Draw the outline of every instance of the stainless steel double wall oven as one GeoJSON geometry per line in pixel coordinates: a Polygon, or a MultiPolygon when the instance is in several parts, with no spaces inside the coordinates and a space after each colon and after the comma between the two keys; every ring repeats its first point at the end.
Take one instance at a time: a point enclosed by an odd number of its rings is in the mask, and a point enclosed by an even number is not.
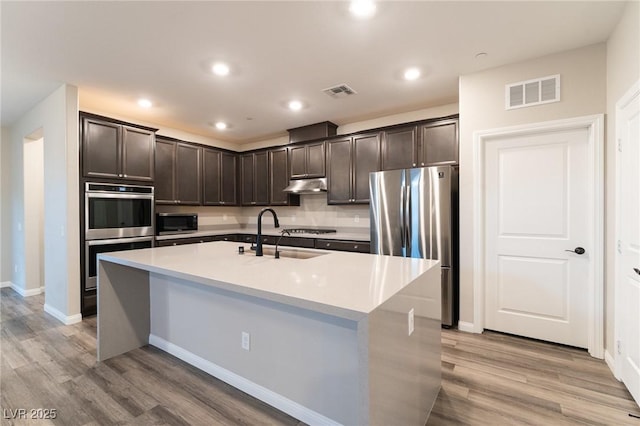
{"type": "Polygon", "coordinates": [[[85,244],[84,291],[95,291],[97,283],[97,255],[101,253],[152,247],[154,239],[154,188],[150,186],[142,186],[106,183],[94,183],[86,182],[85,187],[84,203],[85,207],[85,244]]]}

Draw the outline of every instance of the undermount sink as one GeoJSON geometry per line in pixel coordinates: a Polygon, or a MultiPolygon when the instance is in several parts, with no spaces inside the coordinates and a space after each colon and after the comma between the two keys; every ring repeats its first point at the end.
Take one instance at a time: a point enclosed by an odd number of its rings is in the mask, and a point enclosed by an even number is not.
{"type": "MultiPolygon", "coordinates": [[[[284,249],[279,248],[279,253],[280,257],[292,258],[297,259],[307,259],[325,255],[330,253],[321,252],[317,252],[301,250],[291,249],[290,248],[284,249]]],[[[275,247],[266,247],[262,250],[265,256],[275,256],[275,247]]]]}

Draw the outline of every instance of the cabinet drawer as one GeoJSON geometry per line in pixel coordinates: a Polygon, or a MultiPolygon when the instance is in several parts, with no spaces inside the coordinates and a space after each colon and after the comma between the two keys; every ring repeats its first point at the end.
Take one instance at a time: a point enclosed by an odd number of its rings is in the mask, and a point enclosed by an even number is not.
{"type": "Polygon", "coordinates": [[[164,240],[156,241],[156,247],[176,246],[179,245],[201,243],[214,241],[213,238],[215,237],[207,236],[204,237],[180,238],[164,240]]]}
{"type": "Polygon", "coordinates": [[[237,241],[239,242],[250,243],[255,243],[256,241],[256,235],[252,234],[240,234],[238,237],[237,241]]]}
{"type": "Polygon", "coordinates": [[[225,241],[236,242],[237,240],[236,235],[232,234],[229,234],[225,235],[219,235],[210,237],[211,239],[211,241],[225,241]]]}
{"type": "Polygon", "coordinates": [[[320,249],[333,250],[366,253],[370,252],[370,242],[352,241],[337,240],[319,239],[316,240],[315,248],[320,249]]]}

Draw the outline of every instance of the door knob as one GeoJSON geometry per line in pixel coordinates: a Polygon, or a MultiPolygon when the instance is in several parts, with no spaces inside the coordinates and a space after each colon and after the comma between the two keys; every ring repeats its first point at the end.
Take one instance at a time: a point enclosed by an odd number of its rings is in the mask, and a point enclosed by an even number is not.
{"type": "Polygon", "coordinates": [[[639,275],[640,275],[640,269],[638,268],[633,268],[634,271],[639,275]]]}
{"type": "Polygon", "coordinates": [[[585,249],[581,247],[576,247],[575,249],[571,250],[565,250],[565,251],[574,253],[580,255],[581,255],[585,253],[585,249]]]}

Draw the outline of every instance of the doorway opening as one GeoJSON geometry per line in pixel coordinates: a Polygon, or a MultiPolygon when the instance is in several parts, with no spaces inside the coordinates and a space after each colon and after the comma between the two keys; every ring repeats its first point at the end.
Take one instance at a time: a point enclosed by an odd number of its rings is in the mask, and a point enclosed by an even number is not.
{"type": "Polygon", "coordinates": [[[24,226],[24,236],[25,296],[43,293],[45,289],[44,258],[45,254],[44,245],[44,143],[42,128],[27,136],[24,140],[23,151],[24,216],[23,220],[24,226]]]}

